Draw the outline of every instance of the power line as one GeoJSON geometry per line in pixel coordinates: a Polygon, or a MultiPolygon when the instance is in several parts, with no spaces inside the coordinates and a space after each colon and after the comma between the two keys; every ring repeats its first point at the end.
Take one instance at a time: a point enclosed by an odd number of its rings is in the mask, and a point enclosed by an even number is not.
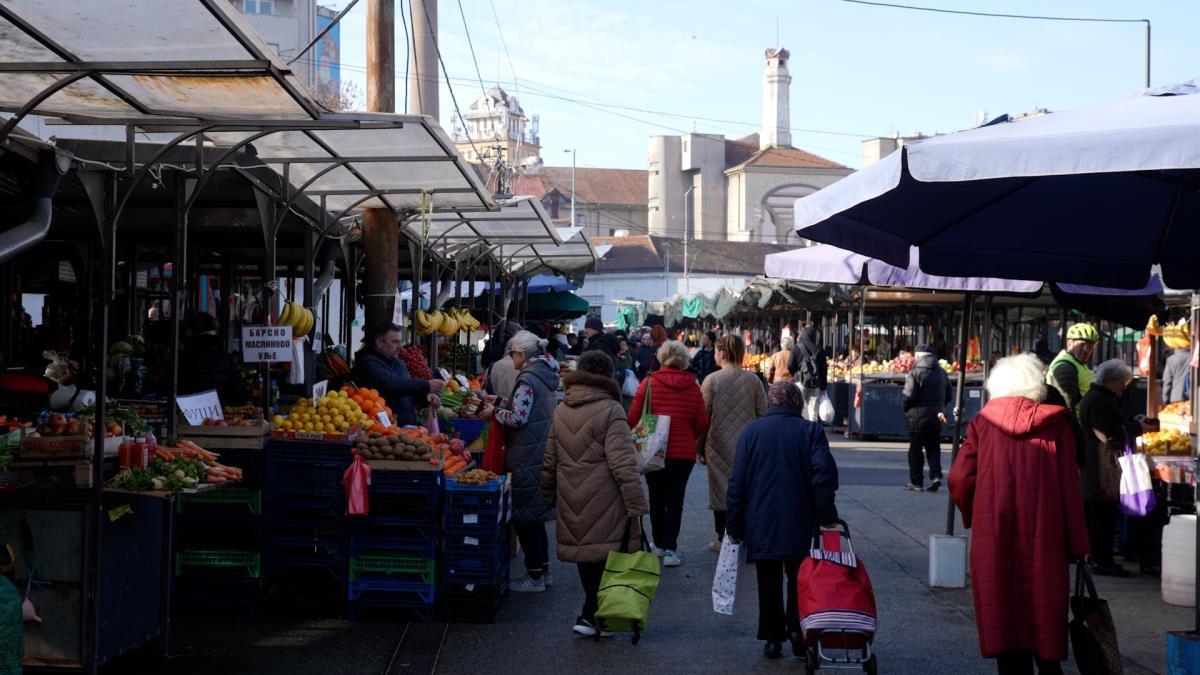
{"type": "Polygon", "coordinates": [[[516,74],[508,47],[506,42],[498,15],[493,0],[489,0],[489,4],[491,8],[498,32],[514,81],[517,86],[517,94],[520,95],[519,80],[516,74]]]}
{"type": "Polygon", "coordinates": [[[982,12],[977,11],[959,10],[917,6],[879,2],[868,0],[841,0],[846,3],[939,13],[988,17],[1039,20],[1066,21],[1075,22],[1126,23],[1149,23],[1148,19],[1125,19],[1032,15],[982,12]]]}
{"type": "Polygon", "coordinates": [[[476,72],[482,95],[486,97],[486,88],[483,81],[480,69],[467,23],[467,20],[463,9],[461,0],[457,0],[457,2],[464,29],[465,36],[468,43],[469,49],[476,72]]]}
{"type": "MultiPolygon", "coordinates": [[[[427,11],[423,12],[425,18],[425,22],[430,32],[439,64],[446,79],[447,88],[450,94],[456,113],[460,119],[464,119],[463,117],[452,86],[450,83],[450,78],[440,51],[440,46],[437,34],[433,27],[427,11]]],[[[470,136],[469,131],[464,129],[464,133],[476,156],[480,156],[479,151],[470,136]]]]}

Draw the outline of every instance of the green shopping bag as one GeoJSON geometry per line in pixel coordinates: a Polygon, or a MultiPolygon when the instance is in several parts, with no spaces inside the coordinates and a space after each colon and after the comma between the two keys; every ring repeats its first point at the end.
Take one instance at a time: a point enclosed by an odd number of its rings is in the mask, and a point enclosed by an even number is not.
{"type": "Polygon", "coordinates": [[[627,553],[633,518],[629,518],[625,529],[620,551],[612,551],[608,555],[598,594],[598,608],[595,616],[598,629],[597,640],[601,631],[618,632],[633,632],[632,641],[637,644],[646,626],[651,603],[656,593],[660,577],[660,561],[651,551],[643,529],[641,539],[641,549],[633,553],[627,553]]]}

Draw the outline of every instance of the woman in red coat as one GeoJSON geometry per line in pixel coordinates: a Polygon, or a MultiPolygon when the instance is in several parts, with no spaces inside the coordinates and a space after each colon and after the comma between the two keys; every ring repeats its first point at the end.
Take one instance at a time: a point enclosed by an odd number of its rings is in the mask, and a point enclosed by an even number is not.
{"type": "Polygon", "coordinates": [[[949,475],[951,497],[962,513],[965,527],[972,528],[971,571],[977,625],[982,656],[997,658],[1000,673],[1030,673],[1035,660],[1040,674],[1062,673],[1059,662],[1066,659],[1070,562],[1089,553],[1070,414],[1065,408],[1039,403],[1045,394],[1043,365],[1030,354],[1000,359],[987,381],[990,400],[970,424],[967,437],[949,475]]]}
{"type": "Polygon", "coordinates": [[[631,428],[639,423],[648,386],[650,390],[650,413],[671,417],[665,468],[646,474],[652,530],[655,545],[661,552],[664,567],[673,567],[682,564],[677,552],[677,538],[680,530],[686,486],[697,459],[696,444],[709,428],[704,400],[694,374],[688,371],[689,357],[685,346],[679,341],[667,341],[658,349],[657,357],[662,367],[642,381],[628,412],[628,422],[631,428]]]}

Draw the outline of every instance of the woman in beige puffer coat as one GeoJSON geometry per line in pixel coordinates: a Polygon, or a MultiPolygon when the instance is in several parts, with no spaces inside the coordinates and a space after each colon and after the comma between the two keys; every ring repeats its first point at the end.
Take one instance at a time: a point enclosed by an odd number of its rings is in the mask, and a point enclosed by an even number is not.
{"type": "Polygon", "coordinates": [[[595,618],[598,591],[608,553],[619,549],[626,529],[630,525],[628,551],[637,550],[641,541],[641,529],[637,518],[648,511],[620,392],[613,377],[613,361],[605,353],[593,351],[581,355],[577,370],[565,376],[565,401],[557,407],[546,445],[541,480],[543,494],[548,504],[555,504],[557,511],[557,553],[560,560],[576,562],[585,594],[583,609],[575,624],[574,633],[585,636],[596,635],[595,618]]]}

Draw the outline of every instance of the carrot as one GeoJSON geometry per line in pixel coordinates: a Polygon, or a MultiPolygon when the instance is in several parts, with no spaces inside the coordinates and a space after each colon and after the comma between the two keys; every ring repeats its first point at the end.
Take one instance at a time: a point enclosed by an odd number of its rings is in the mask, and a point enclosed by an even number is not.
{"type": "Polygon", "coordinates": [[[191,450],[197,454],[199,458],[212,462],[216,460],[218,456],[212,452],[208,451],[189,440],[185,439],[181,439],[178,446],[191,450]]]}

